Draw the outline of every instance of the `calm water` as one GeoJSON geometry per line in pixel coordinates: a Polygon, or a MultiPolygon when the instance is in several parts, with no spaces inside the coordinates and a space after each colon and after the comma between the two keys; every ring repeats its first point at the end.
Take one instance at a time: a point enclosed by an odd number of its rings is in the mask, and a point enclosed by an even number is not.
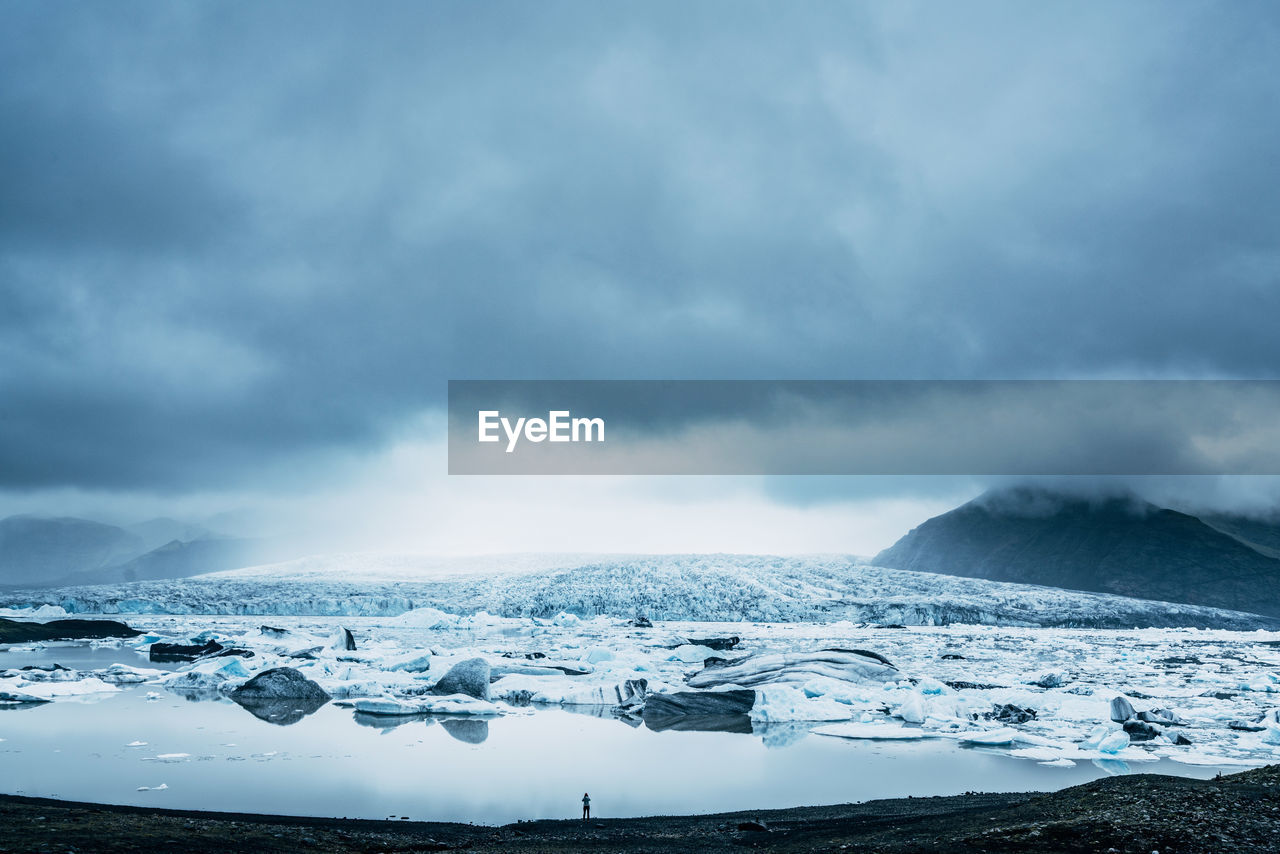
{"type": "MultiPolygon", "coordinates": [[[[589,791],[600,817],[707,812],[848,802],[881,797],[953,794],[969,790],[1055,789],[1125,770],[1084,763],[1064,769],[958,747],[941,740],[893,744],[850,741],[804,734],[802,728],[779,724],[755,733],[655,732],[610,718],[550,709],[484,721],[370,718],[330,704],[289,727],[264,722],[228,700],[190,701],[161,690],[159,700],[146,699],[156,686],[138,686],[88,700],[64,701],[0,713],[0,774],[4,792],[102,802],[271,813],[501,823],[523,818],[575,817],[583,791],[589,791]],[[136,791],[165,784],[164,791],[136,791]]],[[[0,668],[55,661],[74,668],[104,667],[114,662],[145,663],[130,651],[65,647],[34,652],[0,652],[0,668]]],[[[1146,762],[1132,770],[1209,777],[1219,769],[1146,762]]]]}

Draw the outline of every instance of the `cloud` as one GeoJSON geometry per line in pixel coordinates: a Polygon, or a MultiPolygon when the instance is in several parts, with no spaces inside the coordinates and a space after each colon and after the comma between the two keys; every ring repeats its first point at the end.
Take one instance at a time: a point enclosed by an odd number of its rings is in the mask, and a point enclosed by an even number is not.
{"type": "Polygon", "coordinates": [[[1275,374],[1280,176],[1271,164],[1280,143],[1279,15],[1269,3],[1209,7],[970,4],[950,11],[929,5],[646,4],[642,6],[385,4],[375,16],[355,3],[79,8],[31,3],[13,7],[0,47],[0,484],[11,489],[149,490],[173,493],[323,480],[330,467],[389,448],[406,425],[443,406],[446,378],[1261,376],[1275,374]]]}

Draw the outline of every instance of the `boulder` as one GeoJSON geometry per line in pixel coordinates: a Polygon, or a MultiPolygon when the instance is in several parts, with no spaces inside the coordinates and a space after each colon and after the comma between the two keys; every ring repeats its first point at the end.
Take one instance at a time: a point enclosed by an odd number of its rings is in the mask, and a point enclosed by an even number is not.
{"type": "Polygon", "coordinates": [[[1034,680],[1029,683],[1046,689],[1051,689],[1061,687],[1068,681],[1068,677],[1059,672],[1048,672],[1040,675],[1034,680]]]}
{"type": "Polygon", "coordinates": [[[41,623],[0,618],[0,643],[24,643],[41,641],[116,638],[132,638],[144,633],[117,621],[92,619],[60,619],[41,623]]]}
{"type": "Polygon", "coordinates": [[[158,642],[152,644],[149,650],[149,660],[153,662],[190,662],[207,656],[219,654],[224,651],[225,647],[216,641],[211,639],[202,644],[178,644],[158,642]]]}
{"type": "Polygon", "coordinates": [[[826,649],[810,652],[757,654],[728,663],[707,667],[689,678],[686,683],[693,688],[708,688],[724,685],[736,685],[748,687],[777,683],[805,683],[818,676],[854,683],[879,682],[895,682],[903,677],[900,671],[881,655],[862,650],[826,649]]]}
{"type": "Polygon", "coordinates": [[[728,690],[724,691],[658,693],[647,695],[644,708],[644,718],[698,715],[747,715],[754,706],[756,695],[755,690],[728,690]]]}
{"type": "Polygon", "coordinates": [[[1123,725],[1124,732],[1128,734],[1132,741],[1145,741],[1153,739],[1163,733],[1159,727],[1141,720],[1128,720],[1123,725]]]}
{"type": "Polygon", "coordinates": [[[331,697],[320,686],[295,669],[287,667],[264,670],[231,692],[231,697],[238,701],[242,699],[287,699],[328,701],[331,697]]]}
{"type": "Polygon", "coordinates": [[[983,713],[984,718],[1007,724],[1022,724],[1036,719],[1037,715],[1036,711],[1011,704],[995,704],[991,712],[983,713]]]}
{"type": "Polygon", "coordinates": [[[434,686],[433,692],[437,694],[462,694],[486,701],[490,699],[490,666],[485,659],[477,657],[460,662],[452,667],[434,686]]]}
{"type": "Polygon", "coordinates": [[[693,638],[689,638],[684,642],[690,645],[703,646],[714,651],[728,651],[734,649],[740,642],[739,636],[729,636],[731,637],[693,638]]]}
{"type": "Polygon", "coordinates": [[[645,726],[654,731],[710,731],[749,734],[754,730],[748,715],[756,701],[756,692],[751,689],[707,692],[678,692],[667,694],[648,694],[641,715],[645,726]]]}
{"type": "Polygon", "coordinates": [[[1123,696],[1115,696],[1110,703],[1110,717],[1112,721],[1119,723],[1123,723],[1135,717],[1136,713],[1130,701],[1123,696]]]}
{"type": "Polygon", "coordinates": [[[1142,711],[1137,713],[1138,720],[1162,726],[1183,726],[1187,724],[1181,717],[1174,712],[1167,709],[1158,708],[1148,711],[1142,711]]]}

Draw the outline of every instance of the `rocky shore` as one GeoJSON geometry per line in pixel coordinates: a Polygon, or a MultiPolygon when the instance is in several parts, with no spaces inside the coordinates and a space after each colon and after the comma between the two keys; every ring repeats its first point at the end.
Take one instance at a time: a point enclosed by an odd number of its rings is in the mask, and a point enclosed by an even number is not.
{"type": "Polygon", "coordinates": [[[1053,793],[976,794],[872,801],[860,804],[696,816],[522,822],[498,827],[475,825],[232,814],[100,805],[0,795],[0,851],[7,852],[370,852],[419,852],[464,849],[475,852],[728,852],[745,848],[801,852],[835,851],[889,854],[962,852],[1109,852],[1142,854],[1214,851],[1219,854],[1275,852],[1280,833],[1280,764],[1205,781],[1157,775],[1133,775],[1103,779],[1053,793]]]}

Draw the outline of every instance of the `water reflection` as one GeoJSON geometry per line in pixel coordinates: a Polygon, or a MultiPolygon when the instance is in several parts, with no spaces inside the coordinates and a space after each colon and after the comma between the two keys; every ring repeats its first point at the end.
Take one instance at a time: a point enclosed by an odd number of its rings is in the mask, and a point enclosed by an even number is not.
{"type": "Polygon", "coordinates": [[[232,700],[258,719],[281,726],[293,725],[319,710],[329,700],[314,698],[256,698],[237,694],[232,696],[232,700]]]}
{"type": "Polygon", "coordinates": [[[489,738],[489,720],[426,714],[390,716],[354,712],[353,719],[358,725],[379,730],[384,734],[388,734],[406,725],[419,722],[426,726],[431,726],[438,722],[446,733],[458,741],[470,744],[481,744],[489,738]]]}

